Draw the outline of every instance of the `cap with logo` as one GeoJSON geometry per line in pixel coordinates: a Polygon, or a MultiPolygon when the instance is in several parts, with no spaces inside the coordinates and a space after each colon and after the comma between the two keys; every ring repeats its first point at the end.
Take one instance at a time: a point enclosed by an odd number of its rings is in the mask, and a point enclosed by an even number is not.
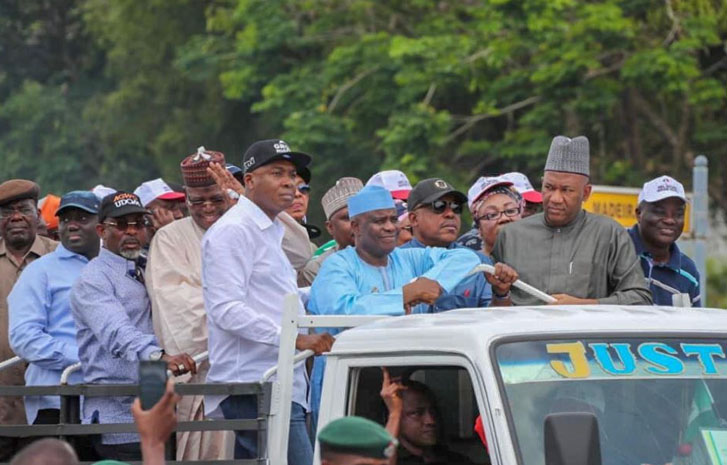
{"type": "Polygon", "coordinates": [[[407,203],[408,211],[413,211],[420,206],[426,204],[436,201],[446,195],[453,195],[455,199],[463,204],[467,202],[467,196],[457,190],[445,181],[439,178],[429,178],[421,181],[414,186],[409,195],[407,203]]]}
{"type": "Polygon", "coordinates": [[[513,186],[513,182],[510,180],[502,176],[495,176],[493,177],[480,177],[470,188],[467,195],[470,211],[473,211],[474,204],[488,191],[499,186],[513,186]]]}
{"type": "Polygon", "coordinates": [[[33,181],[21,179],[14,179],[3,182],[0,186],[0,206],[17,200],[30,199],[34,200],[37,204],[40,189],[38,185],[33,181]]]}
{"type": "Polygon", "coordinates": [[[542,194],[534,189],[528,178],[523,173],[517,172],[512,172],[501,175],[501,178],[511,181],[516,190],[520,193],[525,200],[532,203],[542,203],[542,194]]]}
{"type": "Polygon", "coordinates": [[[638,203],[644,202],[653,203],[667,198],[676,197],[686,202],[687,200],[684,188],[682,184],[669,176],[662,176],[645,183],[638,197],[638,203]]]}
{"type": "Polygon", "coordinates": [[[99,217],[99,222],[103,222],[107,218],[116,218],[131,214],[149,214],[150,212],[144,208],[138,196],[132,193],[122,191],[118,191],[105,197],[101,202],[98,213],[99,217]]]}
{"type": "Polygon", "coordinates": [[[65,194],[61,197],[59,206],[55,212],[55,216],[59,216],[63,210],[70,208],[75,208],[80,209],[92,214],[98,214],[100,205],[100,202],[94,193],[90,191],[72,191],[65,194]]]}
{"type": "Polygon", "coordinates": [[[208,174],[207,169],[211,163],[216,163],[225,166],[225,157],[223,153],[215,151],[207,150],[204,146],[200,146],[195,153],[184,158],[180,164],[184,185],[191,187],[204,187],[214,185],[216,181],[208,174]]]}
{"type": "Polygon", "coordinates": [[[363,187],[363,183],[360,179],[353,177],[343,177],[336,181],[336,184],[327,191],[320,200],[327,220],[331,218],[334,213],[347,206],[347,200],[351,197],[359,192],[363,187]]]}
{"type": "Polygon", "coordinates": [[[285,141],[278,139],[256,141],[248,148],[243,157],[243,173],[251,172],[264,165],[277,160],[286,160],[292,162],[296,167],[296,169],[301,170],[309,165],[311,161],[311,157],[307,154],[300,152],[293,152],[285,141]]]}
{"type": "Polygon", "coordinates": [[[402,172],[397,170],[386,170],[375,174],[366,182],[366,186],[379,186],[383,187],[389,191],[394,199],[407,200],[412,188],[412,186],[406,175],[402,172]]]}
{"type": "Polygon", "coordinates": [[[144,207],[148,206],[151,202],[158,199],[167,200],[183,200],[185,197],[184,193],[176,192],[165,182],[160,178],[158,178],[153,180],[144,182],[134,190],[134,194],[138,196],[144,207]]]}
{"type": "Polygon", "coordinates": [[[398,444],[396,439],[389,434],[383,426],[365,418],[354,416],[347,416],[335,420],[327,424],[317,436],[322,450],[377,459],[387,459],[393,455],[398,444]]]}

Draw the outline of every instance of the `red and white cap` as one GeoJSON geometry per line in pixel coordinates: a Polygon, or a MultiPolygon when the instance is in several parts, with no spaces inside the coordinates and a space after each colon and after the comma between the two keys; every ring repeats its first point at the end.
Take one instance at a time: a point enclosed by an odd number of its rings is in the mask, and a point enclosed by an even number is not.
{"type": "Polygon", "coordinates": [[[145,208],[153,201],[158,199],[167,200],[182,200],[186,197],[184,193],[174,191],[169,185],[160,178],[159,178],[142,183],[133,193],[138,196],[142,204],[145,208]]]}
{"type": "Polygon", "coordinates": [[[412,190],[412,186],[406,175],[402,172],[397,170],[385,170],[375,174],[366,182],[366,186],[378,186],[383,187],[389,191],[394,199],[407,200],[410,192],[412,190]]]}
{"type": "Polygon", "coordinates": [[[475,203],[488,191],[499,186],[512,186],[514,182],[501,176],[496,176],[494,177],[481,177],[472,185],[468,191],[468,205],[471,212],[475,203]]]}
{"type": "Polygon", "coordinates": [[[638,197],[638,202],[641,203],[642,201],[650,203],[656,202],[667,198],[674,197],[679,198],[686,202],[687,200],[684,188],[682,184],[669,176],[662,176],[645,183],[638,197]]]}
{"type": "Polygon", "coordinates": [[[523,174],[519,172],[511,172],[501,175],[501,177],[510,180],[515,188],[522,196],[525,201],[533,203],[542,203],[542,194],[535,190],[528,178],[523,174]]]}

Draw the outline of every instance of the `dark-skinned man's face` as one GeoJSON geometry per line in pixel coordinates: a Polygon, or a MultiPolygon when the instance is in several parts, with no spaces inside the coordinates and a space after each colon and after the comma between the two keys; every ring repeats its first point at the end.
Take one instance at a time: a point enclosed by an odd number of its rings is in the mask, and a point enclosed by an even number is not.
{"type": "Polygon", "coordinates": [[[636,210],[640,233],[645,242],[659,248],[667,248],[677,240],[682,233],[684,228],[686,204],[683,200],[675,197],[671,197],[652,203],[642,202],[636,210]]]}
{"type": "Polygon", "coordinates": [[[382,210],[376,210],[358,215],[352,221],[352,227],[355,237],[356,247],[360,248],[375,257],[381,258],[391,253],[397,244],[397,218],[395,209],[386,209],[382,210]]]}
{"type": "Polygon", "coordinates": [[[340,247],[342,249],[348,246],[354,245],[354,237],[348,212],[348,207],[343,207],[332,214],[330,219],[326,223],[326,229],[340,247]]]}
{"type": "Polygon", "coordinates": [[[246,195],[270,217],[274,217],[291,206],[295,197],[297,174],[295,166],[291,161],[277,160],[266,164],[245,175],[245,181],[246,195]]]}
{"type": "Polygon", "coordinates": [[[59,215],[59,224],[58,228],[60,240],[63,246],[72,252],[92,258],[98,254],[100,242],[99,236],[96,232],[96,227],[98,223],[98,216],[78,208],[64,208],[59,215]]]}
{"type": "Polygon", "coordinates": [[[424,394],[415,390],[406,390],[402,392],[403,400],[403,405],[400,429],[400,437],[413,445],[417,447],[424,448],[433,446],[437,444],[437,413],[429,398],[424,394]]]}
{"type": "Polygon", "coordinates": [[[224,214],[230,206],[231,202],[229,198],[218,185],[212,185],[203,187],[186,187],[186,201],[191,217],[200,228],[206,230],[224,214]]]}
{"type": "Polygon", "coordinates": [[[0,207],[0,234],[7,244],[14,249],[22,249],[30,246],[34,242],[39,222],[39,216],[37,206],[34,200],[30,199],[22,199],[7,203],[0,207]]]}
{"type": "Polygon", "coordinates": [[[458,238],[461,222],[461,212],[462,204],[457,201],[455,195],[447,194],[436,201],[428,204],[419,206],[409,214],[410,224],[416,237],[426,246],[447,247],[458,238]]]}
{"type": "Polygon", "coordinates": [[[546,171],[543,178],[542,189],[544,215],[548,225],[554,227],[561,227],[570,224],[577,216],[582,208],[582,203],[590,196],[591,188],[588,177],[579,174],[551,171],[546,171]]]}
{"type": "Polygon", "coordinates": [[[145,224],[145,219],[142,213],[125,215],[117,218],[106,218],[103,223],[97,224],[97,232],[104,241],[104,247],[110,251],[127,259],[134,260],[140,256],[143,246],[145,246],[148,239],[145,224]]]}

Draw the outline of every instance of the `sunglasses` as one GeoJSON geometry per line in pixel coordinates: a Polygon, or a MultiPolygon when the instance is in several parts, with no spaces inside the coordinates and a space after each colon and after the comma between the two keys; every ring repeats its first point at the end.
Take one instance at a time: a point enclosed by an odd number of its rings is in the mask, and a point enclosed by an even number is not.
{"type": "Polygon", "coordinates": [[[310,190],[310,186],[307,184],[301,184],[297,186],[298,191],[302,194],[306,195],[309,194],[310,190]]]}
{"type": "Polygon", "coordinates": [[[462,214],[463,206],[460,202],[454,201],[435,200],[435,201],[426,204],[422,204],[421,207],[426,207],[432,210],[436,214],[441,214],[445,212],[448,207],[456,214],[462,214]]]}
{"type": "Polygon", "coordinates": [[[128,221],[124,219],[120,219],[116,221],[110,221],[106,222],[106,224],[120,231],[125,232],[131,227],[133,226],[137,231],[152,225],[149,219],[145,217],[142,221],[128,221]]]}

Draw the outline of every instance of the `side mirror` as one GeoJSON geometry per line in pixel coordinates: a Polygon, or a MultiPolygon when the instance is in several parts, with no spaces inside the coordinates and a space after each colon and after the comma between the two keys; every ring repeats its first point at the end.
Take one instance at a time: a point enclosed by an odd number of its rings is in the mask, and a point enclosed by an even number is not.
{"type": "Polygon", "coordinates": [[[601,465],[601,455],[598,422],[596,416],[591,413],[583,413],[572,412],[568,413],[556,413],[546,416],[544,424],[545,465],[601,465]]]}

